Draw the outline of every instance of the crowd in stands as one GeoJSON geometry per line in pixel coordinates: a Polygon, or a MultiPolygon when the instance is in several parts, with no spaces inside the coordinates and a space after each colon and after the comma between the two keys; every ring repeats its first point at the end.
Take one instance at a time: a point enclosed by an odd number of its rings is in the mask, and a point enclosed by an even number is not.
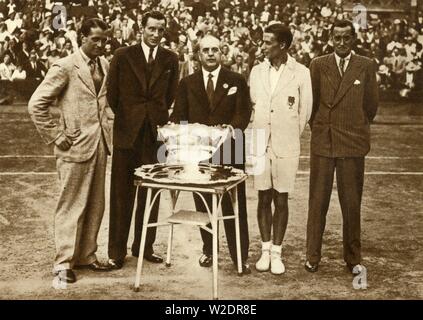
{"type": "MultiPolygon", "coordinates": [[[[110,27],[108,39],[105,50],[105,57],[110,61],[115,50],[123,46],[140,43],[142,36],[141,20],[143,12],[153,9],[162,11],[167,17],[167,33],[161,44],[179,54],[181,78],[193,73],[198,67],[195,50],[198,39],[208,33],[220,38],[224,66],[248,78],[251,68],[264,59],[261,49],[264,27],[274,23],[282,23],[289,26],[294,36],[294,41],[289,51],[296,60],[308,66],[313,58],[333,52],[329,35],[331,26],[335,19],[347,18],[353,20],[352,13],[344,9],[343,0],[323,1],[304,0],[299,4],[293,0],[218,0],[214,1],[192,0],[70,0],[59,1],[39,0],[0,0],[0,103],[11,103],[13,84],[21,82],[32,83],[34,88],[42,79],[51,65],[57,60],[70,54],[78,49],[78,31],[84,18],[99,17],[108,23],[110,27]],[[55,6],[65,6],[66,19],[60,18],[55,6]]],[[[415,16],[404,19],[372,13],[367,15],[367,25],[356,24],[357,37],[354,52],[372,58],[377,65],[378,75],[381,90],[392,90],[405,97],[422,88],[423,36],[423,13],[419,11],[415,16]]]]}

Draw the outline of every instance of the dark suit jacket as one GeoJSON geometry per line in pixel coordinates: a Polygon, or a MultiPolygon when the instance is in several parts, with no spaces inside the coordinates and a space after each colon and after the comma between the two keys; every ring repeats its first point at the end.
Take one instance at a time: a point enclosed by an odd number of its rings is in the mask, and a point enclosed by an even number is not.
{"type": "Polygon", "coordinates": [[[141,45],[138,44],[118,49],[115,54],[111,62],[109,74],[107,96],[110,106],[115,114],[113,139],[115,147],[126,149],[132,148],[145,119],[149,120],[155,136],[157,135],[156,126],[167,124],[168,118],[168,110],[173,102],[176,92],[178,81],[178,59],[175,53],[161,47],[158,48],[153,70],[151,74],[149,83],[147,82],[146,71],[147,63],[141,45]]]}
{"type": "Polygon", "coordinates": [[[376,115],[378,104],[378,90],[375,65],[371,59],[353,54],[343,78],[341,78],[334,53],[314,59],[311,63],[310,67],[313,91],[313,109],[310,124],[312,129],[311,144],[311,153],[328,157],[363,157],[370,151],[370,123],[376,115]]]}
{"type": "Polygon", "coordinates": [[[24,65],[23,69],[26,71],[26,78],[29,79],[33,79],[37,78],[39,79],[43,79],[44,77],[43,72],[44,74],[46,73],[46,69],[44,65],[41,62],[37,61],[36,64],[36,68],[34,69],[29,61],[24,65]]]}
{"type": "Polygon", "coordinates": [[[122,44],[118,42],[119,41],[115,38],[109,39],[108,44],[109,42],[112,48],[112,52],[115,53],[115,51],[119,48],[128,46],[127,45],[127,44],[122,38],[122,44]]]}
{"type": "MultiPolygon", "coordinates": [[[[212,105],[210,107],[204,84],[202,71],[200,70],[181,80],[178,90],[175,102],[174,110],[169,120],[178,124],[181,121],[187,121],[190,123],[198,123],[211,126],[225,124],[230,125],[234,128],[245,130],[248,126],[251,114],[251,106],[249,98],[249,90],[245,79],[241,75],[223,68],[221,68],[217,81],[212,105]],[[236,88],[236,92],[230,95],[228,93],[235,90],[231,88],[236,88]]],[[[235,146],[233,140],[232,145],[231,164],[235,164],[235,146]]]]}

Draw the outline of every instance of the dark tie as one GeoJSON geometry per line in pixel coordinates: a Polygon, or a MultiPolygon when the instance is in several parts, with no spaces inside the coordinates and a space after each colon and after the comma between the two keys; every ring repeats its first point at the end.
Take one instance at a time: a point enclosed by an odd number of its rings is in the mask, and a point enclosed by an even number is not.
{"type": "Polygon", "coordinates": [[[147,70],[146,74],[147,78],[147,83],[151,82],[150,81],[151,75],[153,70],[154,64],[153,49],[151,48],[149,48],[149,54],[147,64],[147,70]]]}
{"type": "Polygon", "coordinates": [[[90,70],[94,84],[97,95],[98,93],[102,84],[103,77],[97,62],[96,60],[90,60],[89,63],[90,70]]]}
{"type": "Polygon", "coordinates": [[[213,74],[211,73],[210,72],[208,76],[207,89],[207,94],[209,102],[209,105],[212,105],[213,96],[214,92],[214,87],[212,77],[213,79],[213,74]]]}
{"type": "Polygon", "coordinates": [[[342,78],[344,75],[345,59],[341,58],[340,60],[340,64],[339,64],[341,76],[342,78]]]}
{"type": "Polygon", "coordinates": [[[149,53],[148,61],[148,65],[150,66],[154,63],[154,59],[153,54],[154,49],[150,48],[149,53]]]}

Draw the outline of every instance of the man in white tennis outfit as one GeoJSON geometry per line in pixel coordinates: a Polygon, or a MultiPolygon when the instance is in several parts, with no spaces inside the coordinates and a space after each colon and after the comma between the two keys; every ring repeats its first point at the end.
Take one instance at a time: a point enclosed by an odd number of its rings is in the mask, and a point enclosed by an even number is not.
{"type": "Polygon", "coordinates": [[[308,68],[298,63],[287,53],[293,37],[289,29],[281,24],[273,24],[265,29],[262,49],[268,59],[253,68],[250,77],[250,93],[253,105],[253,114],[252,127],[254,133],[251,146],[252,158],[255,164],[254,173],[254,186],[258,193],[258,221],[262,242],[262,255],[255,265],[258,271],[270,271],[274,274],[281,274],[285,272],[285,267],[282,260],[282,245],[288,221],[288,193],[293,191],[296,174],[298,168],[300,152],[300,137],[310,117],[312,109],[312,93],[310,73],[308,68]],[[271,209],[272,199],[275,209],[273,216],[271,209]],[[271,232],[273,226],[273,244],[271,238],[271,232]]]}

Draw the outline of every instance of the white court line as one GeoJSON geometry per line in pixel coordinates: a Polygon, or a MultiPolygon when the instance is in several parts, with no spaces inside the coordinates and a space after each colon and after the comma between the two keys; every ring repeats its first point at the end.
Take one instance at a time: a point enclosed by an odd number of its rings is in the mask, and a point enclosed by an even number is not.
{"type": "MultiPolygon", "coordinates": [[[[380,171],[372,171],[368,172],[365,172],[365,175],[415,175],[420,176],[418,175],[423,175],[423,172],[415,172],[411,171],[405,172],[380,171]]],[[[9,176],[28,175],[55,175],[58,173],[56,172],[34,172],[28,171],[30,172],[0,172],[0,176],[9,176]]],[[[308,171],[298,171],[297,174],[302,175],[308,175],[311,173],[308,171]]]]}
{"type": "MultiPolygon", "coordinates": [[[[423,172],[401,172],[383,171],[372,171],[368,172],[365,172],[365,175],[419,175],[423,175],[423,172]]],[[[308,171],[298,171],[297,174],[302,175],[308,175],[311,173],[308,171]]]]}
{"type": "Polygon", "coordinates": [[[0,155],[0,158],[33,158],[55,158],[55,156],[53,155],[0,155]]]}
{"type": "MultiPolygon", "coordinates": [[[[423,159],[423,156],[408,157],[392,156],[369,156],[365,157],[366,161],[367,159],[380,160],[410,160],[423,159]]],[[[310,156],[300,156],[300,159],[310,159],[310,156]]]]}
{"type": "MultiPolygon", "coordinates": [[[[394,156],[367,156],[366,159],[383,160],[410,160],[423,159],[423,156],[408,157],[394,156]]],[[[55,156],[53,155],[0,155],[0,159],[4,159],[13,158],[11,159],[18,158],[44,158],[48,159],[51,158],[55,158],[55,156]]],[[[310,159],[310,156],[300,156],[300,159],[310,159]]]]}

